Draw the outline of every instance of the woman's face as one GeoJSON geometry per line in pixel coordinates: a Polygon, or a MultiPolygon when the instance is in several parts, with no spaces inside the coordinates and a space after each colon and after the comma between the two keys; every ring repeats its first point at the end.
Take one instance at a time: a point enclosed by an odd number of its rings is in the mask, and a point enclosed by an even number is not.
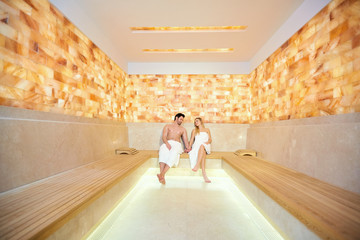
{"type": "Polygon", "coordinates": [[[201,125],[201,121],[199,119],[195,119],[194,124],[195,126],[199,127],[201,125]]]}

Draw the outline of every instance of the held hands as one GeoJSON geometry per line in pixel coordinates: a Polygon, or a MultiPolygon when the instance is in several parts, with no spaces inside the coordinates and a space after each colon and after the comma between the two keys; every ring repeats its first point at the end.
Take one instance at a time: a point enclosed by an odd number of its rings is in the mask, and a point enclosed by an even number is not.
{"type": "Polygon", "coordinates": [[[191,150],[191,146],[190,148],[186,148],[184,151],[185,153],[189,153],[191,150]]]}

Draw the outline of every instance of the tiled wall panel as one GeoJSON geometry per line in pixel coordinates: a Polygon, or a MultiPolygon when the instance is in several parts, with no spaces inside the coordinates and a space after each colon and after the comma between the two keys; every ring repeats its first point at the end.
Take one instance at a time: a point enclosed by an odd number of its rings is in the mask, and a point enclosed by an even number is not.
{"type": "Polygon", "coordinates": [[[0,104],[2,105],[51,112],[94,118],[124,120],[124,81],[127,75],[95,45],[46,0],[30,0],[24,1],[2,0],[0,4],[0,73],[0,104]]]}
{"type": "Polygon", "coordinates": [[[126,122],[167,122],[171,121],[177,112],[181,112],[190,117],[185,118],[186,122],[193,121],[193,117],[200,116],[207,122],[218,123],[247,123],[250,115],[249,108],[250,99],[249,98],[249,85],[247,75],[129,75],[126,82],[126,122]]]}
{"type": "Polygon", "coordinates": [[[360,1],[350,0],[334,0],[296,33],[265,61],[252,72],[249,77],[251,96],[251,123],[303,118],[355,112],[360,112],[360,1]]]}

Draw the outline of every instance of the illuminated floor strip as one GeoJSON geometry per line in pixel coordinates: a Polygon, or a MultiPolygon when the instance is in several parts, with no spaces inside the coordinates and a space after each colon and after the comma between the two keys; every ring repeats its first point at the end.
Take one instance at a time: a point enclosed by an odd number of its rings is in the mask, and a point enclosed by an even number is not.
{"type": "Polygon", "coordinates": [[[211,177],[212,183],[208,184],[204,183],[202,177],[196,176],[168,176],[166,186],[159,184],[154,174],[154,169],[149,169],[130,193],[99,226],[88,239],[160,239],[282,239],[281,235],[276,231],[239,190],[229,176],[222,170],[216,170],[220,177],[211,177]]]}

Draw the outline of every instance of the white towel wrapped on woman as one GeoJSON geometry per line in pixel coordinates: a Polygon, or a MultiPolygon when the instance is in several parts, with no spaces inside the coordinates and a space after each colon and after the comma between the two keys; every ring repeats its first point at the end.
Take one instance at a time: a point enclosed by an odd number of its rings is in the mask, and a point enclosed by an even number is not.
{"type": "Polygon", "coordinates": [[[211,153],[211,145],[209,144],[204,144],[209,141],[209,136],[207,132],[198,132],[200,133],[195,136],[195,140],[192,146],[192,150],[188,153],[189,155],[191,168],[194,168],[198,160],[198,154],[200,146],[203,145],[205,149],[207,155],[211,153]]]}

